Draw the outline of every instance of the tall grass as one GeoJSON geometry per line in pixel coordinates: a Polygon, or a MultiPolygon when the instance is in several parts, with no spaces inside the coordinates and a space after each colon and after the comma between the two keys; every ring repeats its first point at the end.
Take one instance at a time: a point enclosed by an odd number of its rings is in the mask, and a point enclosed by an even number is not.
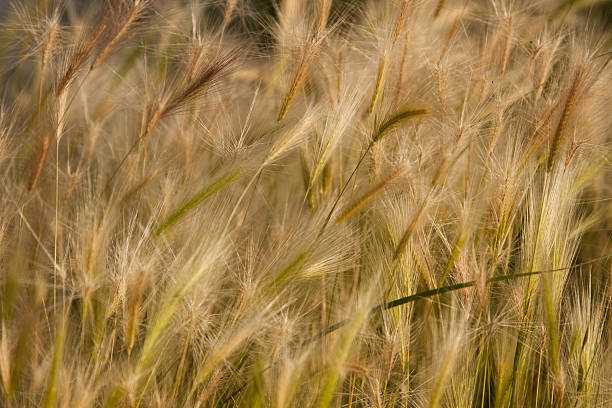
{"type": "Polygon", "coordinates": [[[610,404],[612,361],[609,313],[612,271],[612,44],[603,14],[605,2],[556,1],[274,0],[209,1],[155,0],[22,0],[0,9],[0,407],[101,407],[240,406],[251,407],[604,407],[610,404]]]}

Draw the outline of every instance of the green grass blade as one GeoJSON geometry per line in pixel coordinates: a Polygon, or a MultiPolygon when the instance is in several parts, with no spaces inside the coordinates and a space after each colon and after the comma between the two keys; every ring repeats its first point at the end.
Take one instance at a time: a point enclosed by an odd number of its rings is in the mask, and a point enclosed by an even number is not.
{"type": "Polygon", "coordinates": [[[209,185],[203,190],[188,201],[180,208],[169,216],[167,220],[156,230],[156,235],[158,236],[167,229],[172,226],[191,210],[200,204],[212,195],[223,188],[232,181],[239,175],[239,170],[234,171],[226,174],[221,177],[209,185]]]}
{"type": "MultiPolygon", "coordinates": [[[[374,314],[380,312],[406,304],[420,300],[474,286],[476,285],[476,281],[468,281],[421,292],[394,300],[377,306],[370,310],[370,314],[374,314]]],[[[588,262],[582,263],[568,267],[542,271],[535,271],[522,273],[503,275],[487,279],[486,282],[487,284],[517,279],[546,273],[550,273],[570,270],[600,260],[600,258],[588,262]]],[[[307,343],[314,340],[321,338],[347,325],[351,320],[345,319],[330,326],[308,340],[307,343]]]]}

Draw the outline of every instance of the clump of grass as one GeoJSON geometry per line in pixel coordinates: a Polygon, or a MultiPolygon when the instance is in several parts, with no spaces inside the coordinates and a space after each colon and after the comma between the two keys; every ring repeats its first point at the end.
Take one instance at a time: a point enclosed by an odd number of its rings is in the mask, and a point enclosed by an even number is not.
{"type": "Polygon", "coordinates": [[[448,407],[605,406],[611,387],[609,308],[611,269],[612,117],[608,114],[612,93],[609,30],[597,17],[603,7],[592,2],[526,2],[306,0],[198,2],[147,0],[76,1],[22,0],[0,12],[0,406],[50,407],[413,406],[448,407]]]}

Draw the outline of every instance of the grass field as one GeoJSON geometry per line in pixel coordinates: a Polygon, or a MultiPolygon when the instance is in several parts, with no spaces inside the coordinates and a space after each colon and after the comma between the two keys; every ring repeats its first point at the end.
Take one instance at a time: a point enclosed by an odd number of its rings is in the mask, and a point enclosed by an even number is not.
{"type": "Polygon", "coordinates": [[[22,0],[0,4],[0,407],[611,407],[612,401],[612,144],[612,41],[610,2],[592,0],[98,0],[22,0]]]}

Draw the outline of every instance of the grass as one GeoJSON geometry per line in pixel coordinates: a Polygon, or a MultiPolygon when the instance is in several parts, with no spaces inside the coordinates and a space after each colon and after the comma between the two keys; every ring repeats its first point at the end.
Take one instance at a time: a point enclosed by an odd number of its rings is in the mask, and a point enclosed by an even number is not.
{"type": "Polygon", "coordinates": [[[609,311],[612,292],[612,69],[607,4],[597,1],[540,1],[288,0],[170,1],[153,0],[23,0],[0,11],[0,406],[13,407],[473,407],[605,407],[610,404],[612,361],[609,311]]]}

